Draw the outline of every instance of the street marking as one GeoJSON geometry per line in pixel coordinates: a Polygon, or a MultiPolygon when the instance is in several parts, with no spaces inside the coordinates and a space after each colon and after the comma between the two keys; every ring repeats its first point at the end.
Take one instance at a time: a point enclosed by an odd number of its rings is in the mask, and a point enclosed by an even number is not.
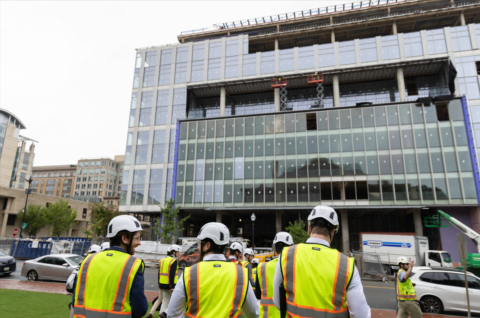
{"type": "Polygon", "coordinates": [[[389,289],[396,289],[393,287],[387,287],[373,286],[364,286],[362,287],[374,288],[389,289]]]}

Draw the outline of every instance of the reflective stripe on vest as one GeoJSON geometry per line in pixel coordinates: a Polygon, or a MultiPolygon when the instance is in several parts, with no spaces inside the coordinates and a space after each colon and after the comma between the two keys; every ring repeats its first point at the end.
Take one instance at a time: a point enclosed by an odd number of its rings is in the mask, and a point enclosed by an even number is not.
{"type": "Polygon", "coordinates": [[[240,261],[238,262],[240,266],[241,264],[242,268],[246,268],[246,266],[250,264],[248,261],[242,260],[244,261],[240,261]]]}
{"type": "Polygon", "coordinates": [[[248,280],[248,271],[237,265],[230,262],[218,261],[203,261],[191,267],[185,268],[184,275],[184,283],[187,299],[185,316],[190,317],[217,318],[218,317],[238,317],[242,306],[247,294],[248,280]]]}
{"type": "Polygon", "coordinates": [[[262,294],[261,292],[260,309],[260,318],[271,318],[280,317],[280,312],[275,306],[273,299],[273,284],[276,266],[277,264],[278,258],[277,258],[267,263],[261,263],[258,268],[258,274],[259,284],[261,287],[262,294]]]}
{"type": "Polygon", "coordinates": [[[400,300],[415,300],[417,299],[416,294],[416,292],[411,281],[409,277],[403,284],[400,280],[400,273],[402,272],[406,272],[402,269],[400,269],[397,274],[397,299],[400,300]]]}
{"type": "Polygon", "coordinates": [[[354,262],[353,258],[349,258],[336,250],[319,244],[300,244],[284,249],[281,255],[281,264],[286,292],[288,314],[297,317],[347,317],[347,308],[345,304],[346,298],[346,289],[350,281],[353,274],[354,262]]]}
{"type": "MultiPolygon", "coordinates": [[[[162,284],[168,285],[169,284],[169,280],[170,270],[172,265],[175,261],[176,259],[170,256],[168,256],[163,259],[159,261],[159,283],[162,284]]],[[[175,285],[178,281],[178,266],[177,265],[174,281],[175,285]]]]}
{"type": "Polygon", "coordinates": [[[123,252],[109,250],[102,252],[96,253],[86,258],[81,267],[79,272],[76,291],[75,292],[74,317],[81,317],[110,318],[128,315],[132,315],[129,300],[130,291],[134,277],[143,261],[123,252]]]}

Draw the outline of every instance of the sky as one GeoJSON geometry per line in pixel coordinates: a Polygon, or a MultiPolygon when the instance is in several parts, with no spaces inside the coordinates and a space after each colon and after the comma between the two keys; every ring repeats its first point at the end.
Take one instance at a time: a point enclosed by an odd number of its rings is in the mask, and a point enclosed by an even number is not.
{"type": "Polygon", "coordinates": [[[178,1],[0,1],[0,107],[14,113],[27,127],[20,134],[37,141],[34,166],[74,164],[81,158],[113,157],[124,154],[128,125],[128,119],[133,80],[135,49],[178,42],[177,35],[183,31],[207,27],[220,23],[302,10],[349,2],[342,0],[298,1],[178,1]]]}

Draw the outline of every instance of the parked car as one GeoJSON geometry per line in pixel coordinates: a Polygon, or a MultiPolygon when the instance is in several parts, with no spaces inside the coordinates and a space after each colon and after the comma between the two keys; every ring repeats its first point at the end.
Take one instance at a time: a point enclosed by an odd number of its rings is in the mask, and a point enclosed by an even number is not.
{"type": "Polygon", "coordinates": [[[27,277],[28,280],[35,281],[40,279],[45,280],[67,281],[68,277],[84,258],[85,257],[75,254],[50,254],[52,255],[47,255],[31,260],[24,262],[21,273],[21,276],[27,277]]]}
{"type": "Polygon", "coordinates": [[[4,252],[0,251],[0,276],[6,275],[10,275],[12,273],[16,271],[16,262],[14,257],[5,254],[4,252]]]}
{"type": "Polygon", "coordinates": [[[191,266],[195,264],[199,261],[199,258],[198,243],[194,243],[183,253],[181,253],[181,255],[178,259],[178,264],[179,268],[183,269],[183,268],[191,266]]]}
{"type": "MultiPolygon", "coordinates": [[[[456,311],[467,312],[467,306],[464,272],[462,270],[454,269],[440,268],[421,266],[413,268],[411,280],[416,291],[417,297],[422,302],[422,311],[430,313],[441,313],[444,311],[456,311]]],[[[471,312],[480,313],[480,278],[467,271],[467,279],[469,291],[470,303],[471,312]]]]}

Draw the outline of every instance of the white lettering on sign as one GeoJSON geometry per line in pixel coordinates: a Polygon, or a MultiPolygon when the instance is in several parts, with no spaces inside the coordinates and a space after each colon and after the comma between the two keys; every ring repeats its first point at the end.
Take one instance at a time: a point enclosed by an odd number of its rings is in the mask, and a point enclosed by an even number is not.
{"type": "Polygon", "coordinates": [[[369,247],[376,248],[382,247],[382,242],[380,241],[370,241],[370,239],[367,243],[369,247]]]}
{"type": "Polygon", "coordinates": [[[31,248],[38,248],[39,244],[39,242],[37,241],[33,241],[31,245],[31,248]]]}

